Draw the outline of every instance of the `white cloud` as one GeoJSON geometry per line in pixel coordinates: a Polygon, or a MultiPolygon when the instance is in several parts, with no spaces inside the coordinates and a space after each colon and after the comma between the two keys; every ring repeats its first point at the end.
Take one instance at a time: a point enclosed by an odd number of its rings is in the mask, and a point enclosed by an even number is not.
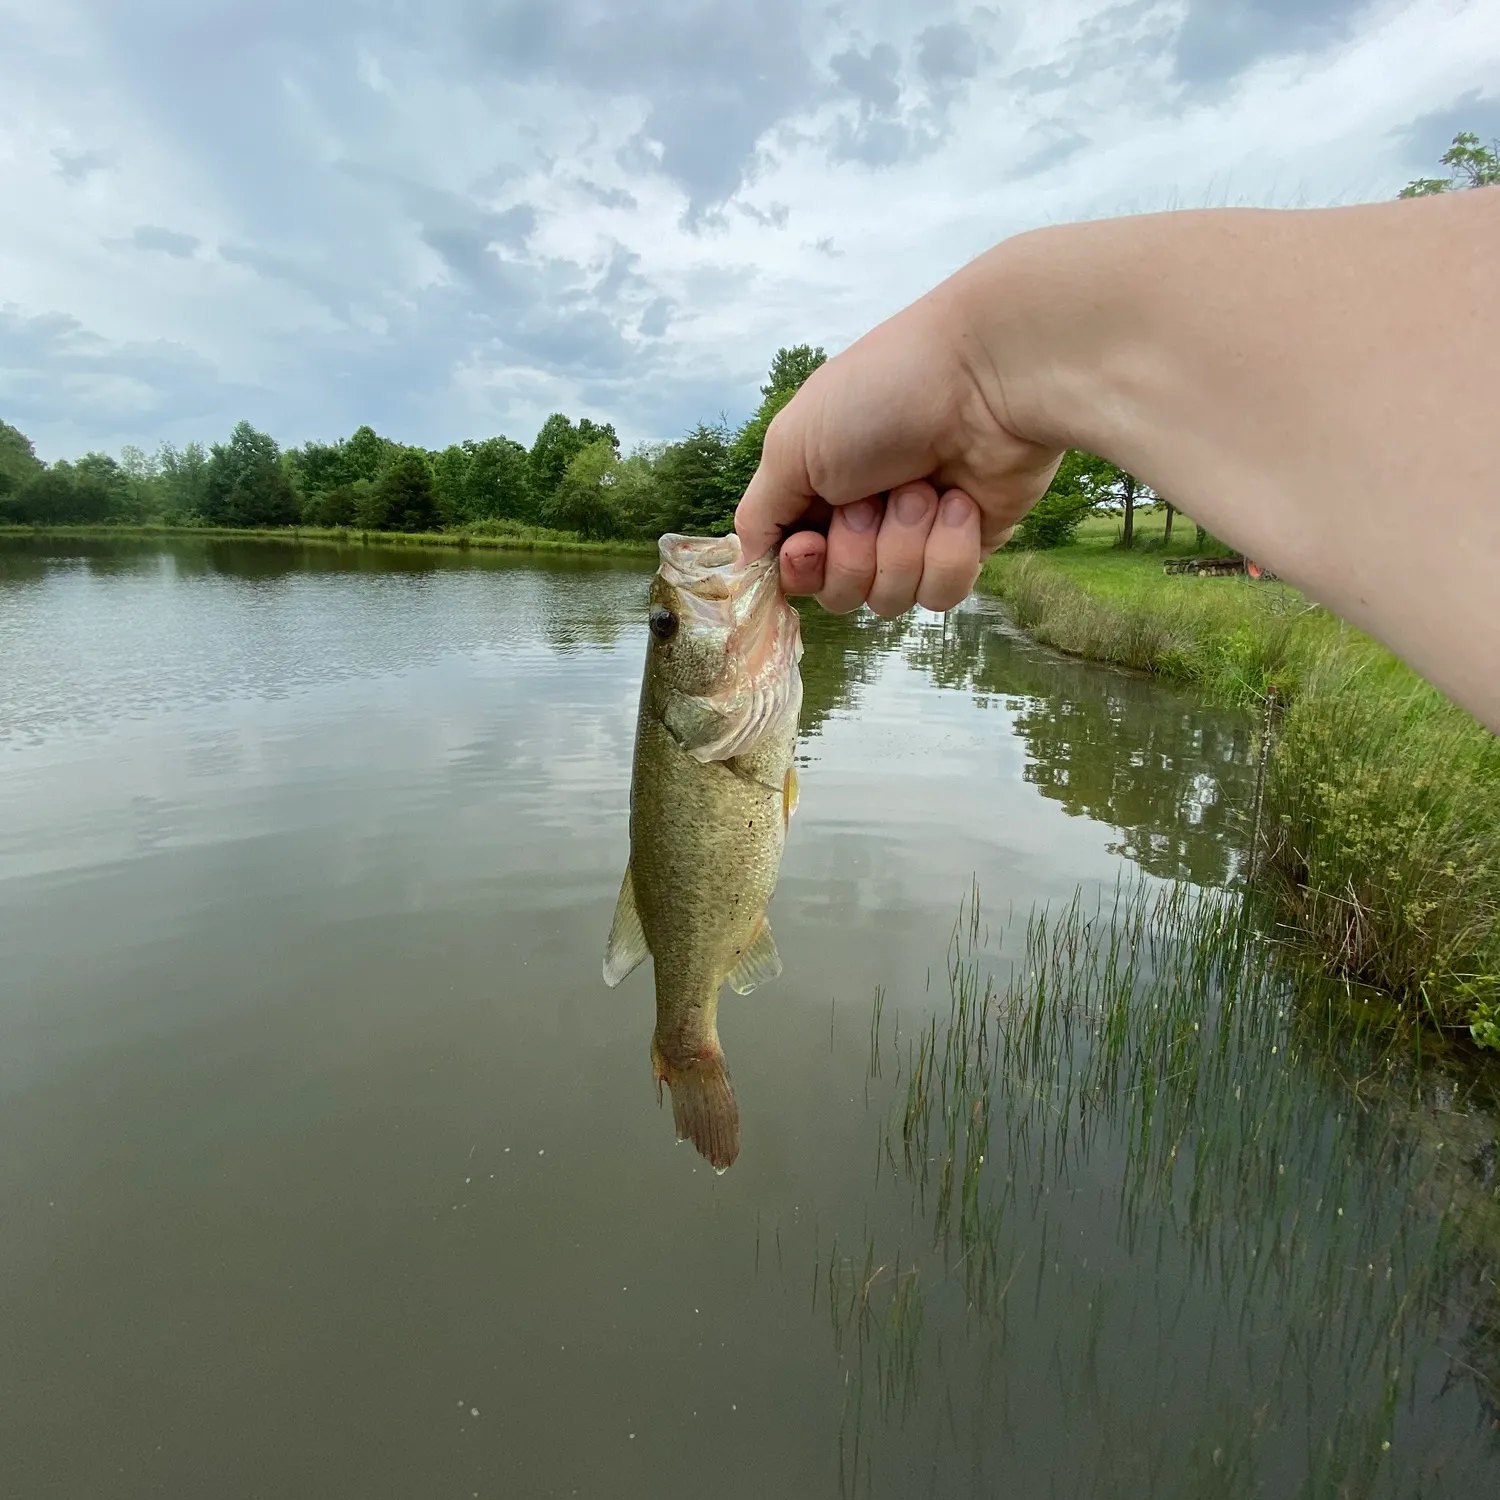
{"type": "Polygon", "coordinates": [[[999,237],[1036,225],[1101,214],[1217,202],[1302,204],[1384,197],[1431,164],[1449,129],[1500,125],[1500,18],[1492,6],[1455,0],[1138,0],[1116,5],[1059,0],[1017,14],[945,0],[884,0],[829,9],[796,0],[433,0],[420,8],[373,0],[136,0],[0,0],[9,45],[0,56],[0,288],[0,415],[28,430],[49,457],[131,441],[217,437],[243,415],[290,442],[345,433],[361,422],[427,445],[503,430],[526,441],[552,408],[614,420],[626,439],[671,437],[700,417],[744,414],[777,344],[808,340],[839,348],[999,237]]]}

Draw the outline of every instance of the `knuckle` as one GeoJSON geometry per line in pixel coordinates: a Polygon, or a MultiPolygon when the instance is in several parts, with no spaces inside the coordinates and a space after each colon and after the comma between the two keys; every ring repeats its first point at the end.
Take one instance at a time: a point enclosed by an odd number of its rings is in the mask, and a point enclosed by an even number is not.
{"type": "Polygon", "coordinates": [[[843,556],[830,551],[827,563],[827,571],[830,577],[834,577],[849,585],[859,585],[862,590],[867,590],[875,577],[875,566],[873,558],[866,559],[843,556]]]}

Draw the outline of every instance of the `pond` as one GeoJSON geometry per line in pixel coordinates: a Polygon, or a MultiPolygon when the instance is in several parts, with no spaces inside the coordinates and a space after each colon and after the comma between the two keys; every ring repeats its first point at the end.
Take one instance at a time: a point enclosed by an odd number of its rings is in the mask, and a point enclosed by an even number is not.
{"type": "Polygon", "coordinates": [[[743,1113],[740,1161],[720,1177],[674,1136],[649,1076],[650,968],[609,992],[599,966],[627,848],[627,801],[648,569],[624,563],[260,542],[0,541],[0,1328],[0,1492],[9,1495],[605,1496],[1492,1495],[1500,1491],[1496,1124],[1488,1086],[1453,1068],[1383,1069],[1365,1046],[1319,1033],[1256,955],[1213,945],[1244,843],[1255,725],[1141,678],[1055,657],[1018,637],[988,602],[892,622],[806,611],[801,795],[772,912],[785,975],[721,1006],[720,1028],[743,1113]]]}

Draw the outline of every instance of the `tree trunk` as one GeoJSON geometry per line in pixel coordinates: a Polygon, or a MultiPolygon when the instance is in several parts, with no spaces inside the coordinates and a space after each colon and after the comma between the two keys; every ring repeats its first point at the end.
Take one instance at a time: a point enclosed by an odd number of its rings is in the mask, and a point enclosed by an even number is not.
{"type": "Polygon", "coordinates": [[[1169,545],[1172,537],[1175,508],[1170,502],[1165,502],[1165,510],[1164,545],[1169,545]]]}
{"type": "Polygon", "coordinates": [[[1123,490],[1124,504],[1123,529],[1120,546],[1128,550],[1133,547],[1134,535],[1134,508],[1136,488],[1136,479],[1128,473],[1123,476],[1123,490]]]}

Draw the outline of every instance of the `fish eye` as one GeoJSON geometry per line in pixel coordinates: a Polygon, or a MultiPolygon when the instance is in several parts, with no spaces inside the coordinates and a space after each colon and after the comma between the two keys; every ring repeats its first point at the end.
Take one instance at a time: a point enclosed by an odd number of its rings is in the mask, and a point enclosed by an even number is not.
{"type": "Polygon", "coordinates": [[[678,619],[668,607],[661,605],[656,605],[651,608],[649,616],[649,625],[652,632],[659,640],[668,640],[674,635],[678,627],[678,619]]]}

